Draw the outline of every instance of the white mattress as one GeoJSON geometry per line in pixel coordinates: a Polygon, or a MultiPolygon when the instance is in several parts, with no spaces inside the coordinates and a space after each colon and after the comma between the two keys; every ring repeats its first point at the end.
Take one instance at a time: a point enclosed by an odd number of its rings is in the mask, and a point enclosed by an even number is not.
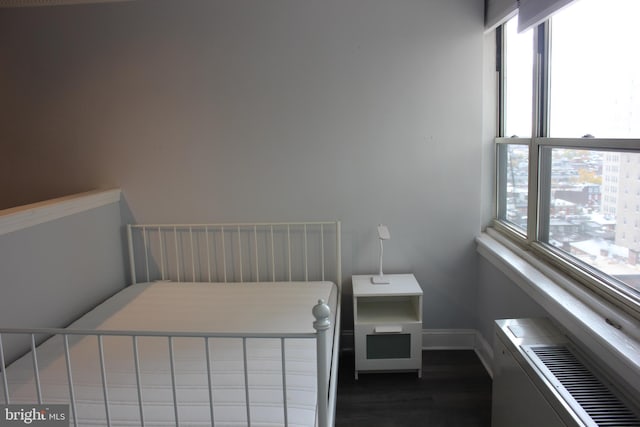
{"type": "MultiPolygon", "coordinates": [[[[156,282],[128,287],[78,320],[70,327],[82,329],[124,330],[181,332],[285,333],[314,332],[311,309],[320,298],[329,302],[335,314],[336,286],[329,282],[295,283],[265,283],[225,284],[156,282]]],[[[275,426],[284,424],[280,339],[248,339],[247,358],[251,425],[256,426],[275,426]]],[[[210,338],[209,343],[215,426],[247,426],[244,365],[242,354],[242,340],[233,338],[210,338]]],[[[179,421],[181,425],[211,425],[205,346],[203,338],[174,338],[173,344],[179,421]]],[[[167,338],[143,337],[138,342],[145,424],[150,426],[175,425],[167,338]]],[[[105,337],[103,341],[111,425],[141,425],[131,337],[105,337]]],[[[316,342],[311,339],[286,340],[286,375],[289,424],[293,426],[314,426],[316,419],[316,342]]],[[[72,341],[71,358],[79,425],[105,425],[106,413],[102,388],[97,338],[87,337],[72,341]]],[[[40,346],[37,350],[43,401],[50,404],[69,402],[67,372],[61,337],[55,337],[40,346]]],[[[37,403],[32,356],[26,355],[7,368],[11,403],[37,403]]]]}

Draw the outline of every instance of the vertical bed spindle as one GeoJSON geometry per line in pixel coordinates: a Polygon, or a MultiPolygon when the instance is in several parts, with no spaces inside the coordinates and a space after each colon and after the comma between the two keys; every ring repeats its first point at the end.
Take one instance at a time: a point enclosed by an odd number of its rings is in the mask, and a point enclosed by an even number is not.
{"type": "Polygon", "coordinates": [[[305,277],[305,281],[308,282],[308,249],[307,228],[307,224],[304,224],[304,259],[305,277]]]}
{"type": "Polygon", "coordinates": [[[257,228],[255,224],[253,228],[254,234],[254,240],[255,260],[256,282],[260,282],[259,275],[259,266],[258,249],[257,228]]]}
{"type": "Polygon", "coordinates": [[[171,380],[172,394],[174,410],[174,414],[176,426],[180,425],[179,419],[179,415],[177,397],[176,385],[175,362],[174,358],[173,337],[169,335],[168,340],[169,348],[170,366],[171,380]]]}
{"type": "Polygon", "coordinates": [[[78,425],[77,405],[76,404],[75,392],[73,382],[70,355],[68,339],[68,334],[64,334],[63,338],[64,340],[64,344],[65,360],[67,371],[67,379],[69,388],[70,398],[70,404],[75,427],[79,426],[78,425]]]}
{"type": "Polygon", "coordinates": [[[3,343],[2,338],[3,336],[0,332],[0,367],[2,372],[3,382],[3,387],[5,398],[6,405],[10,404],[10,398],[8,384],[6,371],[6,367],[3,343]]]}
{"type": "Polygon", "coordinates": [[[247,426],[249,427],[251,426],[250,407],[250,398],[248,378],[248,371],[247,348],[247,344],[246,346],[247,337],[242,337],[243,353],[244,376],[245,388],[246,409],[247,421],[247,426]]]}
{"type": "Polygon", "coordinates": [[[192,281],[196,283],[195,270],[195,255],[194,248],[193,235],[193,231],[192,226],[189,227],[190,241],[191,256],[192,266],[192,281]]]}
{"type": "Polygon", "coordinates": [[[275,261],[274,240],[274,236],[273,225],[270,225],[270,230],[271,250],[271,258],[272,278],[272,282],[275,282],[275,261]]]}
{"type": "Polygon", "coordinates": [[[148,251],[147,232],[146,227],[143,226],[142,229],[145,258],[146,280],[146,282],[150,282],[149,258],[148,251]]]}
{"type": "Polygon", "coordinates": [[[162,281],[166,280],[165,277],[164,255],[164,247],[162,235],[161,227],[158,227],[158,231],[160,248],[161,279],[162,281]]]}
{"type": "Polygon", "coordinates": [[[290,226],[291,225],[287,224],[287,242],[288,262],[288,281],[291,282],[292,280],[292,275],[291,256],[291,247],[290,230],[290,226]]]}
{"type": "Polygon", "coordinates": [[[209,345],[209,337],[204,337],[205,343],[206,368],[207,370],[207,380],[209,396],[210,416],[211,422],[211,426],[215,427],[214,401],[213,400],[213,388],[211,376],[211,365],[209,345]]]}
{"type": "Polygon", "coordinates": [[[211,261],[210,250],[209,239],[208,226],[205,226],[205,231],[206,251],[207,260],[208,278],[208,282],[212,283],[211,282],[211,261]]]}
{"type": "Polygon", "coordinates": [[[103,335],[97,335],[98,343],[99,354],[99,358],[101,373],[102,384],[106,418],[107,426],[111,426],[111,421],[107,383],[105,363],[104,355],[103,340],[103,335]]]}
{"type": "Polygon", "coordinates": [[[243,262],[242,251],[242,247],[241,234],[240,227],[238,224],[237,228],[238,240],[239,260],[240,279],[240,283],[244,283],[243,276],[243,262]]]}
{"type": "Polygon", "coordinates": [[[177,276],[177,281],[181,283],[180,272],[179,248],[178,241],[177,230],[176,226],[173,227],[174,235],[175,256],[175,257],[177,276]]]}
{"type": "Polygon", "coordinates": [[[30,334],[31,338],[31,347],[34,375],[38,401],[38,404],[43,404],[42,395],[41,384],[40,380],[38,362],[36,349],[35,338],[35,334],[30,334]]]}
{"type": "Polygon", "coordinates": [[[138,343],[138,336],[134,335],[132,337],[133,354],[134,358],[134,366],[136,378],[137,393],[141,427],[145,427],[142,393],[142,386],[141,379],[139,358],[138,343]]]}
{"type": "Polygon", "coordinates": [[[324,249],[324,224],[320,224],[321,247],[321,280],[325,282],[325,262],[324,258],[325,254],[324,249]]]}
{"type": "Polygon", "coordinates": [[[223,272],[224,283],[227,283],[227,275],[226,258],[226,254],[225,235],[224,226],[222,226],[221,229],[222,252],[223,272]]]}
{"type": "Polygon", "coordinates": [[[287,393],[286,370],[286,366],[285,343],[285,337],[280,338],[281,344],[281,349],[282,371],[282,376],[283,398],[284,424],[285,427],[289,426],[288,425],[288,408],[287,393]]]}

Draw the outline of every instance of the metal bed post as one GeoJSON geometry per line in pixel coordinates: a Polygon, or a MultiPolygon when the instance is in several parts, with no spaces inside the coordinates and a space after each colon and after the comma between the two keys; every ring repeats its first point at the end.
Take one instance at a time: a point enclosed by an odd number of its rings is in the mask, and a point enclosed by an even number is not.
{"type": "Polygon", "coordinates": [[[324,300],[320,299],[317,305],[313,308],[312,312],[316,320],[314,321],[313,326],[316,330],[317,358],[317,388],[318,414],[318,425],[321,427],[328,427],[328,397],[328,386],[329,374],[328,370],[327,337],[326,335],[331,323],[329,319],[331,308],[326,304],[324,300]]]}

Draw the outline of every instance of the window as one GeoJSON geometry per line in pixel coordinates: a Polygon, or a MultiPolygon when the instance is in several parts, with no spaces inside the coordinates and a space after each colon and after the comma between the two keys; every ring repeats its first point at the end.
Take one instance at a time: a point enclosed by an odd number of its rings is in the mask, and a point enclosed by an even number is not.
{"type": "Polygon", "coordinates": [[[519,34],[516,29],[517,15],[498,29],[500,88],[500,118],[497,145],[497,202],[496,227],[627,311],[640,316],[640,170],[640,55],[636,54],[640,28],[634,21],[640,14],[640,2],[636,0],[583,0],[572,2],[541,24],[519,34]]]}
{"type": "Polygon", "coordinates": [[[504,95],[503,99],[500,135],[514,138],[511,144],[503,144],[499,154],[502,163],[506,166],[499,179],[499,191],[503,202],[499,207],[499,218],[509,224],[518,233],[526,234],[528,217],[528,183],[529,151],[528,144],[517,141],[516,137],[530,137],[532,129],[532,101],[533,89],[532,85],[533,73],[533,31],[529,30],[521,34],[517,33],[517,20],[511,20],[504,25],[503,43],[504,61],[502,65],[502,74],[501,91],[504,95]]]}
{"type": "Polygon", "coordinates": [[[637,42],[640,38],[640,29],[636,21],[640,13],[640,3],[636,0],[580,0],[551,17],[550,59],[549,120],[549,136],[570,138],[591,135],[601,138],[640,138],[640,57],[637,53],[637,42]]]}
{"type": "Polygon", "coordinates": [[[529,30],[521,34],[517,33],[517,24],[516,20],[511,20],[505,25],[504,38],[504,49],[503,80],[504,92],[503,125],[505,130],[501,132],[501,136],[509,136],[530,137],[532,128],[532,95],[533,91],[532,82],[533,60],[533,31],[529,30]]]}
{"type": "Polygon", "coordinates": [[[504,165],[499,180],[500,198],[503,202],[500,206],[499,218],[520,234],[526,234],[528,217],[528,181],[529,149],[528,145],[512,143],[513,144],[502,144],[499,148],[500,163],[504,165]]]}

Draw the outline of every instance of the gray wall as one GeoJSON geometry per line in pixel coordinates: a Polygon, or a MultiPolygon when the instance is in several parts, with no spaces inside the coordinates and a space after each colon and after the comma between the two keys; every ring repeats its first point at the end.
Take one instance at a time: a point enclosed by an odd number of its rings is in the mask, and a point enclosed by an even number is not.
{"type": "MultiPolygon", "coordinates": [[[[92,307],[121,289],[126,281],[124,264],[120,203],[112,203],[101,207],[6,234],[0,236],[0,269],[2,276],[0,283],[0,327],[64,327],[92,307]]],[[[9,360],[19,353],[21,346],[5,336],[5,346],[9,360]]]]}
{"type": "Polygon", "coordinates": [[[487,260],[481,257],[478,263],[478,298],[477,303],[479,320],[477,328],[488,344],[493,345],[494,325],[494,319],[537,317],[549,317],[548,313],[540,305],[535,302],[510,279],[487,260]]]}
{"type": "Polygon", "coordinates": [[[481,230],[481,173],[483,150],[483,0],[157,0],[93,5],[0,10],[0,133],[7,155],[0,157],[0,208],[97,187],[122,187],[130,214],[137,222],[342,219],[344,228],[345,328],[350,328],[350,274],[376,271],[378,249],[374,225],[385,222],[393,237],[385,246],[385,272],[414,272],[425,290],[424,328],[474,328],[476,322],[477,270],[473,239],[481,230]]]}

